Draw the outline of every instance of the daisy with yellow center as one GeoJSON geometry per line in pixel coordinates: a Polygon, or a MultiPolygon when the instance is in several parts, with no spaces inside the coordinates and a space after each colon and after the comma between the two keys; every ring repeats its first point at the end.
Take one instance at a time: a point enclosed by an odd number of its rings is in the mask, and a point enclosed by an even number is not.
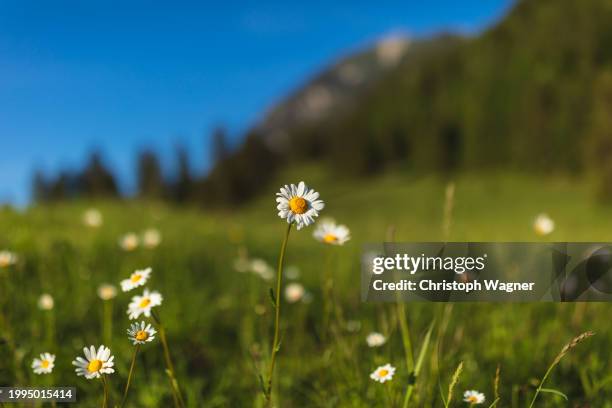
{"type": "Polygon", "coordinates": [[[323,243],[331,245],[342,245],[347,242],[351,238],[350,234],[350,230],[344,225],[338,225],[332,220],[329,220],[319,223],[313,234],[314,238],[323,243]]]}
{"type": "Polygon", "coordinates": [[[38,306],[40,310],[48,311],[53,309],[54,307],[54,299],[50,294],[46,293],[44,293],[39,297],[38,302],[38,306]]]}
{"type": "Polygon", "coordinates": [[[86,211],[83,215],[83,223],[88,227],[92,228],[96,228],[100,227],[103,223],[103,217],[99,210],[95,209],[96,208],[91,208],[86,211]]]}
{"type": "Polygon", "coordinates": [[[392,379],[395,372],[397,369],[389,364],[378,367],[375,371],[371,373],[370,378],[375,381],[383,383],[392,379]]]}
{"type": "Polygon", "coordinates": [[[132,341],[134,345],[143,344],[153,341],[157,332],[150,324],[146,324],[143,320],[139,323],[133,323],[127,331],[128,337],[132,341]]]}
{"type": "Polygon", "coordinates": [[[290,303],[295,303],[299,301],[303,298],[305,294],[305,290],[304,286],[299,283],[289,283],[285,288],[285,299],[290,303]]]}
{"type": "Polygon", "coordinates": [[[97,350],[93,345],[88,348],[86,346],[83,350],[85,357],[86,358],[78,357],[71,363],[76,367],[75,371],[78,376],[83,376],[87,379],[101,378],[101,375],[114,373],[114,356],[111,355],[111,350],[103,345],[101,345],[97,350]]]}
{"type": "Polygon", "coordinates": [[[117,289],[114,285],[104,283],[106,284],[101,284],[98,288],[97,293],[100,298],[101,299],[106,301],[109,300],[113,299],[117,294],[117,289]]]}
{"type": "Polygon", "coordinates": [[[554,231],[555,227],[555,222],[547,214],[543,213],[537,216],[534,222],[533,227],[536,234],[540,236],[544,236],[548,235],[554,231]]]}
{"type": "Polygon", "coordinates": [[[161,294],[155,291],[151,292],[146,288],[142,296],[134,296],[129,304],[127,313],[130,319],[137,319],[142,313],[146,317],[151,317],[151,311],[153,307],[161,305],[163,299],[161,294]]]}
{"type": "Polygon", "coordinates": [[[385,336],[383,334],[376,332],[371,332],[366,338],[366,343],[367,343],[369,347],[379,347],[385,344],[387,340],[385,336]]]}
{"type": "Polygon", "coordinates": [[[134,233],[128,233],[120,238],[119,240],[119,244],[122,249],[129,252],[134,250],[138,247],[139,243],[139,240],[138,236],[134,233]]]}
{"type": "Polygon", "coordinates": [[[480,404],[485,402],[485,396],[484,394],[474,390],[469,390],[464,392],[464,402],[466,402],[470,403],[470,405],[480,404]]]}
{"type": "Polygon", "coordinates": [[[153,269],[149,267],[141,270],[137,270],[130,275],[130,278],[121,281],[121,287],[123,292],[126,292],[138,287],[145,285],[148,280],[150,275],[153,269]]]}
{"type": "Polygon", "coordinates": [[[13,252],[7,250],[4,250],[0,251],[0,268],[5,268],[13,265],[16,264],[18,259],[17,255],[13,252]]]}
{"type": "Polygon", "coordinates": [[[55,358],[55,355],[46,352],[41,354],[40,353],[40,358],[34,358],[31,367],[35,374],[39,375],[44,374],[49,374],[53,371],[55,358]]]}
{"type": "Polygon", "coordinates": [[[143,245],[145,248],[152,249],[158,246],[162,242],[161,234],[158,229],[151,228],[144,231],[142,238],[143,245]]]}
{"type": "Polygon", "coordinates": [[[319,193],[314,190],[307,187],[302,180],[297,186],[293,184],[282,187],[276,198],[278,212],[278,216],[287,220],[288,224],[295,223],[298,230],[314,223],[314,218],[318,216],[320,211],[324,208],[324,202],[319,199],[319,193]]]}

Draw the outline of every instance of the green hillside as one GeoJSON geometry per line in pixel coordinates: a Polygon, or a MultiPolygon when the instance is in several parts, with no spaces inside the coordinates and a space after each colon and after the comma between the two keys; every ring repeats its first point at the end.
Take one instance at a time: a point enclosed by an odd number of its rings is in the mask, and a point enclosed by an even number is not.
{"type": "MultiPolygon", "coordinates": [[[[288,122],[282,128],[283,140],[274,137],[278,132],[273,121],[256,127],[236,153],[216,167],[208,178],[209,199],[234,200],[240,196],[236,191],[246,192],[242,196],[253,196],[258,187],[267,184],[277,169],[303,160],[322,160],[337,174],[352,177],[375,173],[391,167],[417,172],[467,170],[486,168],[516,168],[540,171],[558,170],[570,173],[583,172],[594,174],[598,183],[593,187],[605,196],[612,196],[612,172],[609,158],[612,151],[612,78],[612,3],[605,0],[525,0],[518,2],[500,22],[474,38],[443,36],[437,39],[416,41],[408,47],[398,65],[379,74],[376,80],[352,94],[350,104],[334,107],[317,120],[288,122]],[[262,167],[258,175],[235,168],[262,167]],[[214,187],[219,184],[234,186],[227,191],[214,187]]],[[[293,94],[298,96],[316,86],[334,95],[333,85],[315,80],[293,94]]],[[[284,112],[292,106],[295,96],[291,96],[276,109],[284,112]]],[[[330,77],[338,69],[336,65],[320,77],[330,77]]]]}

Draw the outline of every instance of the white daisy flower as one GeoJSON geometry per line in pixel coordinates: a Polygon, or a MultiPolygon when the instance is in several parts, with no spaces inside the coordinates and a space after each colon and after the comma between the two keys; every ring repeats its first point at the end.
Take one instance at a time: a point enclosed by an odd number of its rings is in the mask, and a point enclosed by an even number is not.
{"type": "Polygon", "coordinates": [[[290,303],[295,303],[301,300],[305,294],[305,290],[302,284],[296,283],[289,283],[285,288],[284,295],[285,293],[285,299],[290,303]]]}
{"type": "Polygon", "coordinates": [[[103,300],[110,300],[117,296],[117,287],[111,284],[104,283],[99,286],[97,292],[98,296],[103,300]]]}
{"type": "Polygon", "coordinates": [[[52,310],[54,307],[54,299],[50,294],[46,293],[44,293],[39,297],[38,302],[38,306],[40,310],[46,310],[44,311],[52,310]]]}
{"type": "Polygon", "coordinates": [[[375,381],[382,383],[386,382],[391,380],[396,370],[397,369],[389,364],[386,365],[378,367],[375,371],[371,373],[370,378],[375,381]]]}
{"type": "Polygon", "coordinates": [[[464,402],[467,402],[471,404],[480,404],[485,402],[485,396],[484,394],[474,390],[469,390],[464,392],[464,402]]]}
{"type": "Polygon", "coordinates": [[[314,238],[323,243],[333,245],[342,245],[347,242],[351,238],[350,234],[350,230],[344,225],[338,225],[332,221],[327,221],[319,223],[313,234],[314,238]]]}
{"type": "Polygon", "coordinates": [[[157,247],[161,243],[162,239],[160,231],[153,228],[151,228],[144,231],[142,239],[144,247],[151,249],[157,247]]]}
{"type": "Polygon", "coordinates": [[[152,271],[152,267],[149,267],[141,270],[137,270],[131,274],[129,279],[122,280],[120,283],[123,292],[126,292],[138,287],[143,286],[148,280],[152,271]]]}
{"type": "Polygon", "coordinates": [[[17,255],[13,252],[7,250],[3,250],[1,251],[0,252],[0,268],[3,268],[16,264],[18,259],[17,255]]]}
{"type": "Polygon", "coordinates": [[[110,374],[114,373],[114,356],[111,355],[111,350],[103,345],[100,346],[97,351],[93,345],[89,348],[85,347],[83,350],[85,357],[85,359],[79,356],[71,363],[78,368],[75,369],[77,376],[83,376],[87,379],[100,378],[102,374],[110,374]]]}
{"type": "Polygon", "coordinates": [[[34,358],[31,367],[33,369],[34,373],[39,375],[44,374],[48,374],[52,372],[54,367],[55,355],[46,352],[40,354],[40,358],[34,358]]]}
{"type": "Polygon", "coordinates": [[[160,293],[155,291],[151,292],[146,288],[142,296],[134,296],[129,304],[127,313],[130,319],[137,319],[142,313],[146,317],[151,317],[151,309],[162,304],[163,297],[160,293]]]}
{"type": "Polygon", "coordinates": [[[314,218],[318,216],[320,211],[324,208],[324,202],[319,199],[319,193],[312,189],[308,188],[304,182],[302,180],[297,186],[293,184],[282,187],[276,198],[278,213],[279,217],[286,219],[288,223],[295,223],[298,230],[304,227],[314,223],[314,218]]]}
{"type": "Polygon", "coordinates": [[[96,228],[100,227],[103,223],[103,217],[100,211],[94,208],[92,208],[85,211],[83,215],[83,223],[87,226],[92,228],[96,228]]]}
{"type": "Polygon", "coordinates": [[[146,324],[143,320],[139,323],[133,323],[127,331],[128,337],[133,343],[133,345],[142,344],[153,341],[155,337],[156,331],[150,324],[146,324]]]}
{"type": "Polygon", "coordinates": [[[250,268],[252,272],[259,276],[263,279],[268,281],[274,278],[274,271],[272,267],[263,259],[256,258],[251,260],[250,264],[250,268]]]}
{"type": "Polygon", "coordinates": [[[367,343],[369,347],[379,347],[385,344],[387,340],[387,339],[383,334],[376,332],[372,332],[367,335],[366,340],[367,343]]]}
{"type": "Polygon", "coordinates": [[[134,233],[127,233],[119,239],[119,244],[122,249],[126,251],[131,251],[135,250],[138,246],[139,244],[139,240],[138,236],[134,233]]]}
{"type": "Polygon", "coordinates": [[[543,213],[537,216],[534,222],[533,227],[536,234],[540,236],[544,236],[549,234],[553,232],[555,228],[555,222],[547,214],[543,213]]]}

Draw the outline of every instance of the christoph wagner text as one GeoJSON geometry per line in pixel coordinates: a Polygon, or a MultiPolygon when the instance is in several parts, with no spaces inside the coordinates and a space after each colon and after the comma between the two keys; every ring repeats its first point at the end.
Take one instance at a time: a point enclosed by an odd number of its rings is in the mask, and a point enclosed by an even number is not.
{"type": "Polygon", "coordinates": [[[419,256],[410,256],[407,254],[397,254],[393,257],[384,257],[380,256],[373,259],[372,273],[377,274],[381,274],[386,270],[401,270],[410,272],[410,274],[414,274],[418,271],[439,270],[444,270],[448,271],[453,270],[458,274],[473,270],[482,271],[485,267],[485,261],[488,254],[478,257],[452,257],[426,256],[422,254],[419,256]]]}
{"type": "Polygon", "coordinates": [[[430,280],[423,280],[416,282],[403,279],[397,282],[385,282],[381,280],[374,280],[372,284],[374,290],[379,291],[452,291],[469,293],[475,291],[482,291],[484,286],[485,291],[500,291],[510,293],[517,291],[532,291],[535,284],[534,282],[505,282],[498,280],[484,280],[484,285],[478,280],[467,282],[448,281],[444,280],[438,282],[430,280]]]}

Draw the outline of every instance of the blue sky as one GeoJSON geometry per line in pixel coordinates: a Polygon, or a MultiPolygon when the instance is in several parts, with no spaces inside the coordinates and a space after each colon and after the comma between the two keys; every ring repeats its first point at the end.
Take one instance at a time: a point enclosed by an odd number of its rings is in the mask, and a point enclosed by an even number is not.
{"type": "Polygon", "coordinates": [[[476,33],[499,19],[512,4],[511,0],[450,0],[379,2],[360,3],[341,0],[333,2],[220,2],[98,1],[54,1],[2,0],[0,4],[0,141],[0,202],[26,203],[29,198],[32,172],[36,167],[50,173],[65,167],[79,167],[91,149],[100,148],[128,191],[132,188],[136,153],[145,147],[156,149],[166,161],[171,163],[175,145],[180,142],[188,147],[195,170],[202,171],[207,167],[207,136],[216,124],[225,124],[236,139],[272,105],[338,57],[365,46],[387,35],[399,32],[416,37],[428,36],[444,30],[476,33]]]}

